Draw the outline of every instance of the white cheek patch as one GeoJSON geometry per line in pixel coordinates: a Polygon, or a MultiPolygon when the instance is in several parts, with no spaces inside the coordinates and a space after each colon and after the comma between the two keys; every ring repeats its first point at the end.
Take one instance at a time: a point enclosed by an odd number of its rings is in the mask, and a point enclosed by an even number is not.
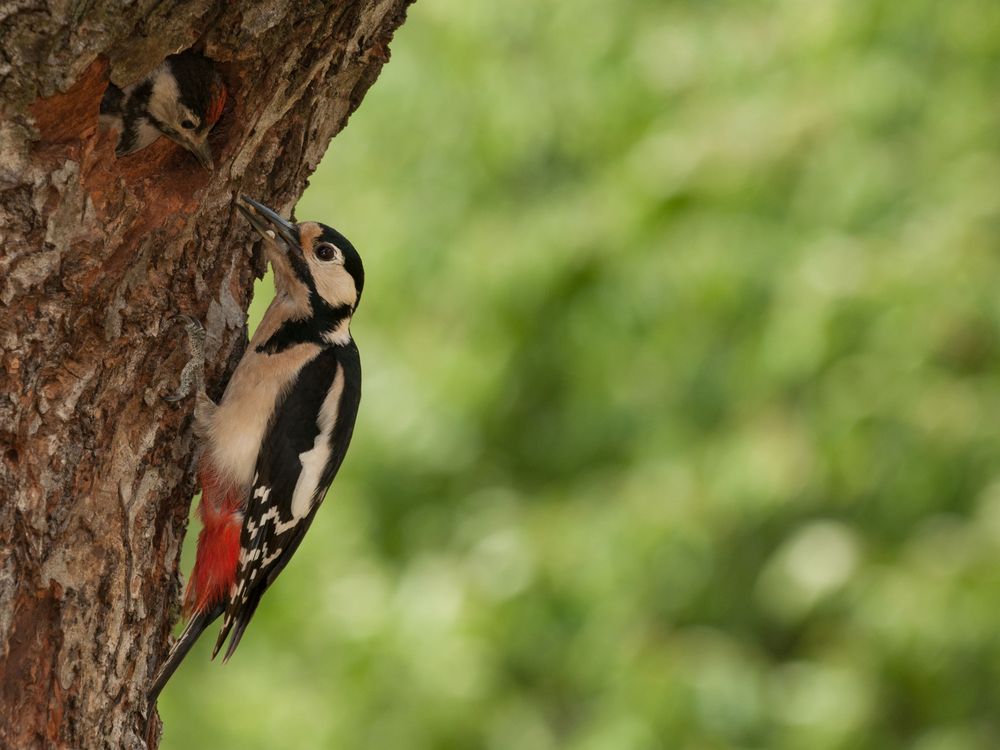
{"type": "Polygon", "coordinates": [[[354,281],[343,265],[331,262],[322,262],[312,257],[307,258],[318,294],[332,307],[337,307],[345,305],[353,307],[357,300],[357,293],[354,281]]]}
{"type": "Polygon", "coordinates": [[[336,423],[340,399],[344,388],[344,371],[339,365],[332,387],[323,402],[319,417],[319,432],[311,449],[299,455],[302,468],[294,490],[291,505],[291,512],[294,519],[301,519],[311,511],[317,494],[320,489],[319,484],[331,453],[330,437],[336,423]]]}
{"type": "Polygon", "coordinates": [[[170,73],[167,65],[162,65],[156,72],[153,81],[152,91],[147,107],[150,113],[159,121],[171,125],[179,120],[179,100],[180,96],[176,80],[170,73]]]}

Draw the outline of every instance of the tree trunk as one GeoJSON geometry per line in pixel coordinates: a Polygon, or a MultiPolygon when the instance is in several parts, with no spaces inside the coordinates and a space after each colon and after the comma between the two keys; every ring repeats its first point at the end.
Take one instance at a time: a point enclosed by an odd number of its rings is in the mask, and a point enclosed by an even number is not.
{"type": "Polygon", "coordinates": [[[247,224],[237,218],[233,198],[242,191],[284,211],[294,204],[334,134],[342,128],[389,56],[387,45],[410,0],[344,0],[334,3],[293,0],[142,0],[125,6],[117,0],[52,3],[18,0],[0,6],[0,434],[0,747],[145,748],[144,697],[147,684],[166,652],[179,594],[177,567],[192,491],[190,401],[172,407],[160,397],[175,387],[188,355],[184,330],[172,321],[182,311],[205,322],[208,383],[222,384],[245,344],[245,314],[254,278],[263,270],[247,224]],[[218,62],[230,92],[228,108],[211,136],[217,169],[210,173],[165,137],[139,153],[115,160],[113,136],[97,129],[98,105],[110,76],[119,86],[135,82],[170,54],[194,46],[218,62]]]}

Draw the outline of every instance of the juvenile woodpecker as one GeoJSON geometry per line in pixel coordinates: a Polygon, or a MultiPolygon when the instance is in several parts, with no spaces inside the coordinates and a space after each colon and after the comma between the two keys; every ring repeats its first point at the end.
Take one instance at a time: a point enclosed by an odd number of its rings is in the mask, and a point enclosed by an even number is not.
{"type": "Polygon", "coordinates": [[[198,477],[202,493],[199,511],[202,524],[194,566],[184,595],[184,610],[190,620],[149,688],[150,714],[159,692],[207,625],[224,615],[212,658],[230,635],[224,661],[233,654],[261,598],[295,552],[344,459],[350,442],[361,397],[361,365],[349,327],[363,289],[364,273],[359,253],[341,233],[319,223],[290,224],[264,205],[244,196],[238,208],[264,239],[265,254],[273,269],[276,293],[217,405],[205,394],[203,381],[203,330],[196,321],[189,320],[193,357],[181,378],[181,390],[169,400],[184,398],[195,387],[194,433],[200,442],[198,477]]]}
{"type": "Polygon", "coordinates": [[[195,52],[187,51],[169,57],[143,80],[123,90],[112,83],[108,85],[100,106],[100,121],[103,127],[114,127],[120,133],[115,153],[119,158],[146,147],[163,134],[191,152],[207,170],[213,167],[212,155],[208,140],[209,133],[221,116],[226,104],[227,90],[222,78],[211,60],[195,52]]]}

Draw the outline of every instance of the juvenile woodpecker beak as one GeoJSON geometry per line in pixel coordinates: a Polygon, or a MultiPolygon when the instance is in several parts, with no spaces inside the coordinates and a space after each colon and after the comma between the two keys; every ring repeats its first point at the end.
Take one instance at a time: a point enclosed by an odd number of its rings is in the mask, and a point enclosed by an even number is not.
{"type": "Polygon", "coordinates": [[[212,147],[208,145],[208,139],[201,141],[197,141],[192,138],[188,138],[184,133],[166,133],[166,136],[176,144],[185,148],[193,154],[198,163],[210,172],[216,167],[212,162],[212,147]]]}
{"type": "Polygon", "coordinates": [[[238,208],[256,230],[267,240],[274,240],[279,238],[286,244],[286,250],[294,249],[301,252],[298,240],[295,234],[295,227],[271,209],[243,194],[240,199],[242,202],[237,204],[238,208]]]}
{"type": "Polygon", "coordinates": [[[207,140],[200,143],[190,143],[187,147],[205,169],[213,171],[214,167],[211,149],[207,140]]]}
{"type": "Polygon", "coordinates": [[[199,142],[192,139],[188,139],[185,135],[178,133],[176,134],[168,134],[169,137],[194,155],[202,167],[210,171],[214,171],[214,167],[211,149],[207,141],[207,139],[199,142]]]}

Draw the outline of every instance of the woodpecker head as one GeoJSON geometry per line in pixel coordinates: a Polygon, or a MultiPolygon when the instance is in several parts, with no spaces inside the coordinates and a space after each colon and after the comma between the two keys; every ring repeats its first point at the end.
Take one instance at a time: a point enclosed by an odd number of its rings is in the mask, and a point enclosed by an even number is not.
{"type": "Polygon", "coordinates": [[[148,101],[146,107],[149,119],[158,130],[191,152],[206,169],[213,169],[212,155],[208,140],[209,132],[222,115],[227,95],[226,88],[212,61],[198,53],[184,52],[167,58],[148,80],[150,85],[148,101]]]}
{"type": "Polygon", "coordinates": [[[205,168],[212,169],[213,164],[208,135],[223,113],[227,97],[227,89],[213,62],[200,54],[189,51],[167,57],[146,79],[123,91],[110,83],[101,104],[102,121],[120,130],[116,153],[119,157],[138,151],[151,143],[162,134],[173,140],[192,153],[205,168]]]}
{"type": "Polygon", "coordinates": [[[264,205],[246,196],[242,196],[238,208],[264,239],[264,244],[275,274],[276,291],[298,301],[306,313],[318,318],[350,318],[359,303],[364,283],[364,271],[360,256],[351,243],[339,232],[323,224],[312,222],[292,224],[264,205]]]}

